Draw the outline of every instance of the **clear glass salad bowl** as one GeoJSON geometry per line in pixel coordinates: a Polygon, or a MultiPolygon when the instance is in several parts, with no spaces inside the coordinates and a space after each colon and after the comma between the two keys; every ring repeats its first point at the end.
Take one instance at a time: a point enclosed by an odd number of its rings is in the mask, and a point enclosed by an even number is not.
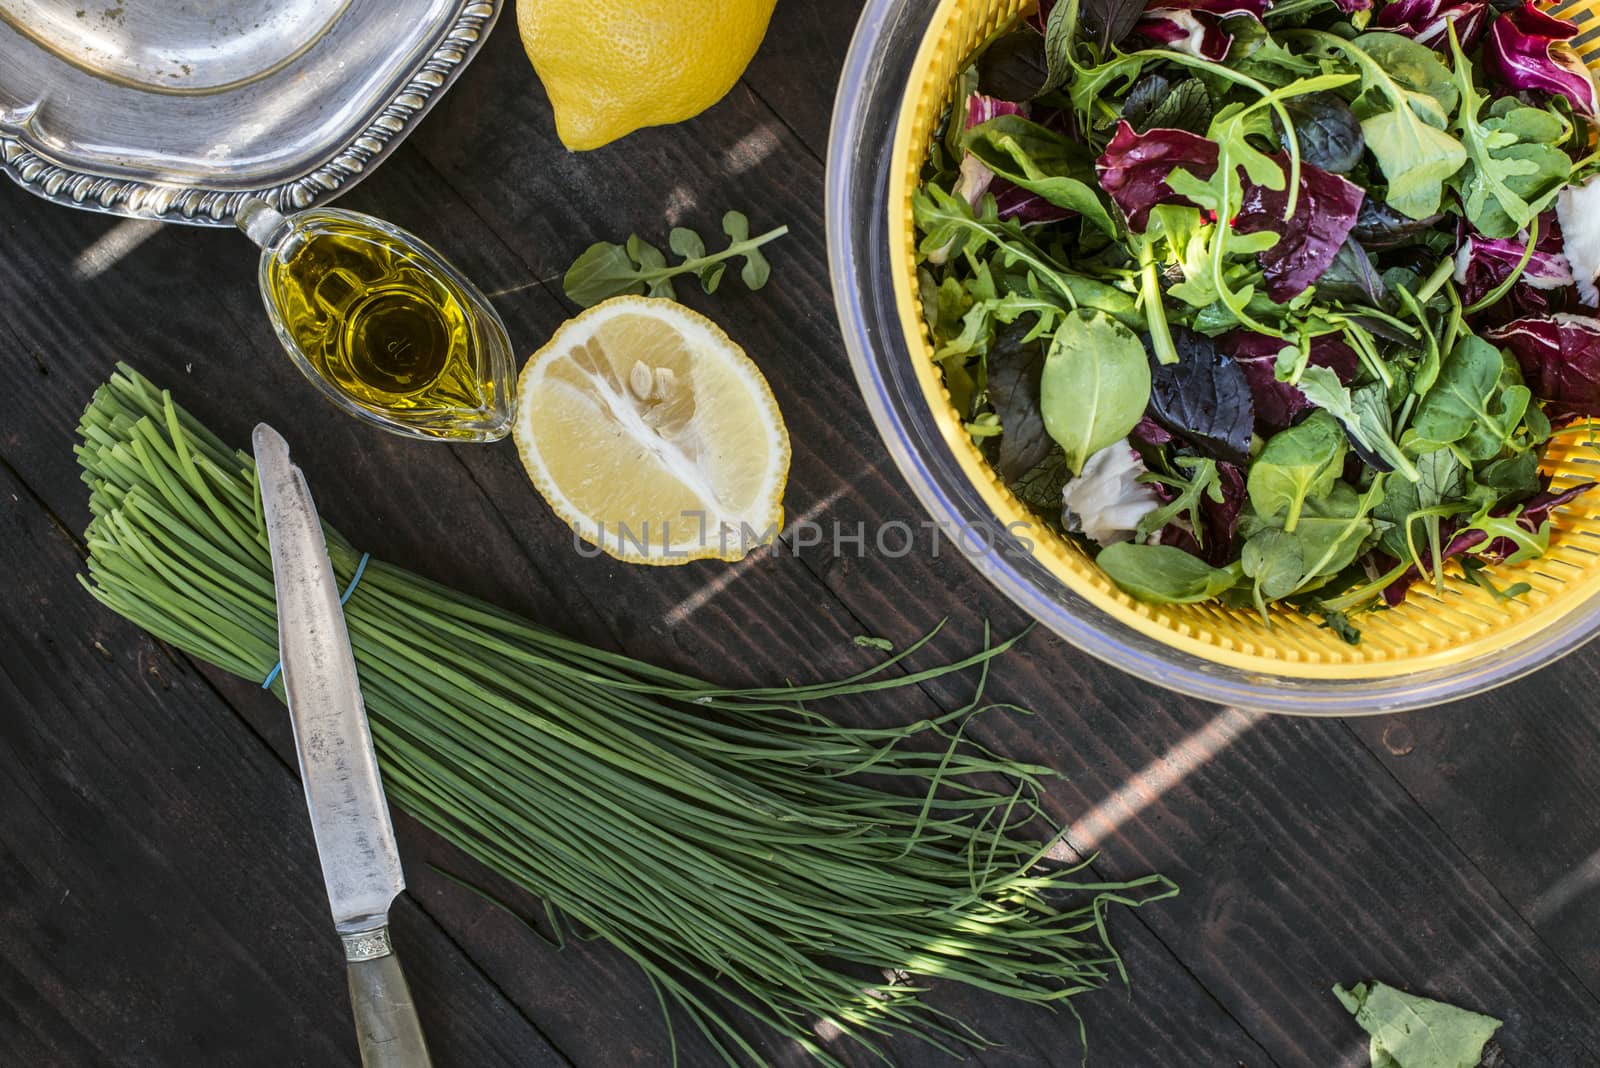
{"type": "MultiPolygon", "coordinates": [[[[827,162],[826,203],[830,269],[842,333],[860,388],[891,455],[935,522],[969,534],[957,540],[977,568],[1028,613],[1083,650],[1141,678],[1203,699],[1274,712],[1337,715],[1380,713],[1437,704],[1485,690],[1529,673],[1570,652],[1600,630],[1600,493],[1590,494],[1554,516],[1550,554],[1515,570],[1533,591],[1506,607],[1458,579],[1439,592],[1420,584],[1400,608],[1362,617],[1363,642],[1352,647],[1308,618],[1282,612],[1271,621],[1209,605],[1174,607],[1142,604],[1117,591],[1082,552],[1035,521],[991,472],[964,431],[937,378],[915,298],[909,199],[919,164],[955,75],[973,48],[997,23],[1025,6],[1021,0],[869,0],[859,22],[836,96],[827,162]]],[[[1545,466],[1562,486],[1600,476],[1600,452],[1569,438],[1551,447],[1545,466]]]]}

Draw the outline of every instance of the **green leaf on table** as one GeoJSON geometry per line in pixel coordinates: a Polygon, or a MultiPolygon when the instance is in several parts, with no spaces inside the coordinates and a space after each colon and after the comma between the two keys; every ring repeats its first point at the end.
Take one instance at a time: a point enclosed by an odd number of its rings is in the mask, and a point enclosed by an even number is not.
{"type": "Polygon", "coordinates": [[[715,291],[730,260],[742,256],[746,261],[741,273],[746,285],[753,290],[764,286],[771,270],[759,247],[788,232],[785,225],[751,238],[747,219],[739,212],[728,212],[722,223],[731,240],[728,248],[708,253],[699,234],[682,226],[671,229],[668,246],[683,262],[671,265],[660,249],[632,233],[624,243],[598,242],[588,248],[569,266],[562,283],[569,300],[585,308],[615,296],[631,294],[677,299],[672,279],[685,274],[694,274],[707,294],[715,291]]]}
{"type": "Polygon", "coordinates": [[[1332,991],[1370,1037],[1369,1055],[1373,1068],[1474,1068],[1480,1063],[1487,1043],[1502,1023],[1497,1019],[1431,999],[1409,994],[1380,982],[1358,983],[1348,990],[1337,984],[1332,991]]]}
{"type": "Polygon", "coordinates": [[[1118,230],[1098,190],[1093,153],[1083,146],[1019,115],[1003,115],[975,126],[964,135],[962,146],[995,174],[1061,208],[1079,213],[1109,236],[1115,237],[1118,230]]]}
{"type": "Polygon", "coordinates": [[[1057,329],[1047,355],[1040,388],[1041,410],[1047,432],[1063,449],[1074,475],[1080,472],[1090,455],[1126,437],[1143,415],[1149,399],[1152,378],[1144,346],[1132,331],[1106,314],[1080,308],[1064,317],[1057,329]]]}
{"type": "Polygon", "coordinates": [[[1325,411],[1319,410],[1295,426],[1275,434],[1267,443],[1249,469],[1247,477],[1247,493],[1254,512],[1264,520],[1292,532],[1297,525],[1308,499],[1328,495],[1342,470],[1347,448],[1344,432],[1335,418],[1325,411]]]}
{"type": "Polygon", "coordinates": [[[1130,541],[1111,545],[1102,550],[1095,561],[1119,588],[1134,597],[1151,603],[1193,603],[1210,599],[1235,585],[1238,576],[1231,570],[1215,568],[1187,552],[1174,546],[1141,544],[1130,541]]]}
{"type": "Polygon", "coordinates": [[[854,644],[859,647],[872,649],[891,654],[894,650],[893,643],[888,639],[881,637],[865,635],[858,635],[853,638],[854,644]]]}

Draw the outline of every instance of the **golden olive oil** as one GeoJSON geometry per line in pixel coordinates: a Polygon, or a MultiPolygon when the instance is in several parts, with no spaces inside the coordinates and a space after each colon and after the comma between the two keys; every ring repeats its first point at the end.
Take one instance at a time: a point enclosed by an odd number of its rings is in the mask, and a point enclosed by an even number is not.
{"type": "Polygon", "coordinates": [[[513,367],[504,328],[485,299],[423,243],[401,230],[369,217],[335,209],[314,209],[256,224],[242,218],[241,225],[263,245],[261,280],[263,297],[286,348],[309,377],[345,409],[392,430],[418,437],[489,440],[502,436],[509,425],[513,367]]]}

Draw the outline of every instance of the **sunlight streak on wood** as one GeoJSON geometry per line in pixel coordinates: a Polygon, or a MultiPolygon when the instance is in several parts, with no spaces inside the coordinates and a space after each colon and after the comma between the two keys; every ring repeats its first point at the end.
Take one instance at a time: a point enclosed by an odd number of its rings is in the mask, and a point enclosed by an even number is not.
{"type": "Polygon", "coordinates": [[[162,224],[153,220],[125,219],[114,225],[81,252],[73,262],[73,277],[82,280],[92,279],[112,267],[162,228],[162,224]]]}
{"type": "Polygon", "coordinates": [[[1160,797],[1217,756],[1262,720],[1268,713],[1225,707],[1216,717],[1175,743],[1165,752],[1129,778],[1109,796],[1070,825],[1051,849],[1051,859],[1074,860],[1091,853],[1160,797]]]}

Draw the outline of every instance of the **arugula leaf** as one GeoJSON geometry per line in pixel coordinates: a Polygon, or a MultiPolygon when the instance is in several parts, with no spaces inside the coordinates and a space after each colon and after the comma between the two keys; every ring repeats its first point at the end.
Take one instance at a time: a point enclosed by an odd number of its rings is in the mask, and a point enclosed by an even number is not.
{"type": "Polygon", "coordinates": [[[1236,584],[1239,575],[1234,570],[1214,568],[1187,552],[1171,546],[1141,544],[1129,541],[1114,544],[1102,549],[1095,561],[1112,581],[1125,592],[1141,600],[1156,603],[1195,603],[1213,598],[1236,584]]]}
{"type": "Polygon", "coordinates": [[[1344,433],[1333,416],[1325,411],[1317,411],[1299,424],[1273,436],[1250,467],[1247,476],[1247,491],[1254,512],[1263,519],[1293,533],[1308,499],[1322,497],[1329,493],[1342,468],[1347,449],[1344,433]]]}
{"type": "Polygon", "coordinates": [[[1461,96],[1461,106],[1454,125],[1471,159],[1457,182],[1468,221],[1483,235],[1493,238],[1510,238],[1529,225],[1553,200],[1571,177],[1572,162],[1558,146],[1571,133],[1569,123],[1547,110],[1516,105],[1515,100],[1496,101],[1489,118],[1480,121],[1479,114],[1488,97],[1472,83],[1471,68],[1452,33],[1451,47],[1455,62],[1454,82],[1461,96]]]}
{"type": "Polygon", "coordinates": [[[1324,31],[1295,31],[1290,38],[1308,38],[1344,56],[1359,68],[1363,91],[1353,106],[1368,147],[1388,181],[1387,204],[1412,219],[1422,219],[1437,212],[1442,202],[1444,183],[1466,163],[1467,153],[1459,141],[1444,130],[1457,101],[1457,90],[1449,71],[1432,50],[1398,34],[1383,32],[1366,33],[1349,42],[1324,31]]]}
{"type": "Polygon", "coordinates": [[[1336,372],[1326,367],[1307,364],[1296,384],[1310,402],[1337,418],[1348,436],[1369,465],[1382,470],[1399,470],[1408,481],[1417,478],[1415,467],[1394,439],[1386,391],[1381,383],[1372,383],[1353,392],[1341,382],[1336,372]]]}
{"type": "Polygon", "coordinates": [[[1074,475],[1081,472],[1087,459],[1104,447],[1125,438],[1142,417],[1150,396],[1151,378],[1144,346],[1132,331],[1105,314],[1081,308],[1065,317],[1052,339],[1041,380],[1040,407],[1046,430],[1063,449],[1074,475]]]}
{"type": "Polygon", "coordinates": [[[1370,1037],[1369,1054],[1373,1068],[1475,1068],[1482,1058],[1486,1044],[1502,1023],[1495,1018],[1401,991],[1378,981],[1355,984],[1349,991],[1337,984],[1332,991],[1370,1037]]]}
{"type": "Polygon", "coordinates": [[[962,147],[997,175],[1061,208],[1079,213],[1113,238],[1118,230],[1096,189],[1094,158],[1085,147],[1019,115],[1001,115],[971,128],[963,137],[962,147]]]}
{"type": "Polygon", "coordinates": [[[766,285],[771,269],[759,249],[763,245],[789,232],[783,225],[751,239],[746,216],[732,210],[723,217],[723,228],[730,238],[729,248],[708,255],[699,235],[685,228],[674,228],[669,235],[669,246],[684,262],[671,266],[660,249],[631,233],[623,245],[603,241],[590,246],[570,265],[562,283],[568,298],[584,308],[614,296],[639,293],[676,300],[672,277],[691,273],[696,275],[706,293],[714,292],[731,258],[745,256],[742,279],[752,291],[766,285]]]}
{"type": "Polygon", "coordinates": [[[1204,547],[1204,521],[1202,513],[1203,503],[1206,497],[1217,503],[1223,502],[1223,492],[1219,479],[1217,462],[1208,458],[1179,456],[1172,463],[1190,473],[1188,478],[1149,474],[1141,476],[1141,481],[1159,483],[1177,492],[1171,500],[1145,515],[1139,522],[1135,536],[1144,540],[1180,516],[1185,517],[1198,545],[1204,547]]]}

